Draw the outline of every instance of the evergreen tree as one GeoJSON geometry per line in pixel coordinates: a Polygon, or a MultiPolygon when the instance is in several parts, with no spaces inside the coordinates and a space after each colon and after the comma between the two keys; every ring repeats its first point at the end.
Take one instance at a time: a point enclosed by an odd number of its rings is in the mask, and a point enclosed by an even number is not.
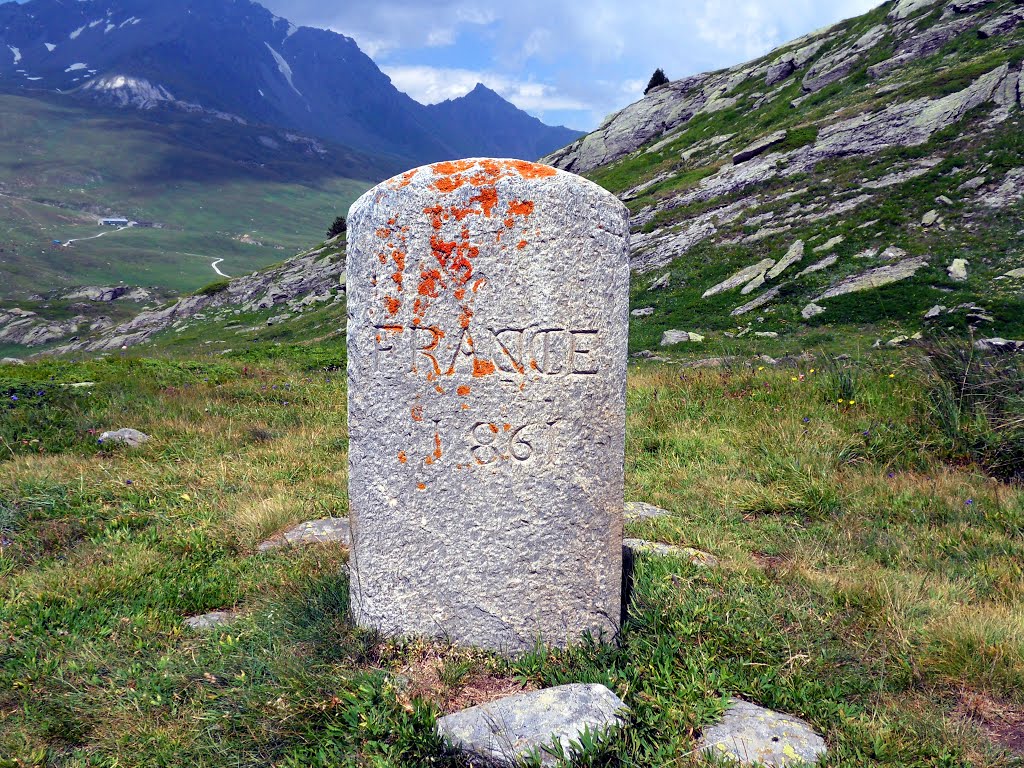
{"type": "Polygon", "coordinates": [[[328,240],[347,231],[347,222],[343,216],[337,216],[327,234],[328,240]]]}
{"type": "Polygon", "coordinates": [[[655,88],[670,82],[670,81],[661,68],[657,68],[651,77],[649,82],[644,92],[645,95],[655,88]]]}

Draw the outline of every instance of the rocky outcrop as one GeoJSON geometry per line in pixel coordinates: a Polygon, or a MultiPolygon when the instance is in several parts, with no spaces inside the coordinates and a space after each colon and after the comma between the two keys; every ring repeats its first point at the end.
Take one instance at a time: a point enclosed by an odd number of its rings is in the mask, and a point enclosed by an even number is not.
{"type": "Polygon", "coordinates": [[[808,72],[802,82],[803,92],[810,93],[818,91],[846,76],[856,66],[869,50],[879,44],[886,36],[889,27],[883,24],[872,28],[847,47],[843,47],[819,60],[808,72]]]}
{"type": "Polygon", "coordinates": [[[906,259],[891,265],[882,266],[848,278],[841,281],[827,290],[814,300],[815,303],[844,295],[878,288],[913,277],[918,271],[927,265],[927,259],[920,257],[906,259]]]}
{"type": "Polygon", "coordinates": [[[78,288],[61,294],[61,298],[68,300],[84,300],[94,302],[110,302],[120,300],[140,303],[149,301],[153,298],[153,294],[144,288],[131,286],[120,285],[109,287],[94,287],[90,286],[78,288]]]}
{"type": "Polygon", "coordinates": [[[80,351],[99,352],[119,349],[143,343],[156,334],[208,311],[224,307],[238,308],[243,311],[257,311],[283,305],[295,312],[300,312],[316,304],[341,300],[344,292],[345,264],[337,243],[297,256],[280,266],[229,281],[222,289],[183,298],[166,307],[141,313],[129,321],[116,326],[96,337],[66,345],[54,351],[60,353],[80,351]]]}
{"type": "Polygon", "coordinates": [[[703,293],[702,298],[708,298],[726,291],[732,290],[759,278],[763,279],[768,270],[775,266],[775,259],[766,259],[758,263],[745,268],[734,274],[725,280],[708,289],[703,293]]]}

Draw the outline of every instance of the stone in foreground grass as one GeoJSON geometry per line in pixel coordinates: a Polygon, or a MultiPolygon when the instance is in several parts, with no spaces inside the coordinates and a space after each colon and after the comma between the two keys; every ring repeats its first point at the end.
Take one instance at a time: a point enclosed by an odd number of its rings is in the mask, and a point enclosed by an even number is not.
{"type": "Polygon", "coordinates": [[[745,765],[763,765],[771,768],[801,765],[814,765],[826,752],[825,741],[805,722],[797,718],[772,711],[734,697],[721,723],[705,730],[697,750],[728,758],[745,765]]]}
{"type": "Polygon", "coordinates": [[[688,559],[691,564],[700,567],[714,568],[719,564],[718,559],[712,555],[690,547],[673,545],[660,542],[653,542],[640,539],[628,538],[623,540],[623,547],[635,556],[636,552],[646,552],[664,556],[688,559]]]}
{"type": "Polygon", "coordinates": [[[578,741],[585,731],[593,733],[607,730],[619,724],[619,715],[626,707],[615,694],[601,684],[572,684],[507,697],[491,703],[477,706],[440,718],[437,723],[438,733],[464,750],[501,764],[515,765],[516,761],[533,753],[540,753],[542,765],[554,765],[558,762],[552,755],[540,751],[543,747],[557,740],[568,755],[572,750],[571,742],[578,741]]]}
{"type": "Polygon", "coordinates": [[[185,618],[183,623],[189,628],[198,631],[204,631],[213,629],[232,623],[238,616],[238,612],[231,610],[225,611],[215,611],[205,614],[185,618]]]}
{"type": "Polygon", "coordinates": [[[258,547],[258,551],[263,552],[270,551],[288,546],[300,547],[312,544],[337,542],[348,548],[351,538],[349,522],[347,518],[327,518],[319,520],[303,522],[281,534],[261,543],[258,547]]]}

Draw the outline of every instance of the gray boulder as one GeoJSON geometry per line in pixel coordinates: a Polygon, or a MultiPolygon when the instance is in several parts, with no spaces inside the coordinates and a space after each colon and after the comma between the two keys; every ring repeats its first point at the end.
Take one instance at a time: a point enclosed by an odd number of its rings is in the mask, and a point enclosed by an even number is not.
{"type": "Polygon", "coordinates": [[[646,307],[642,308],[635,309],[631,311],[631,316],[636,317],[646,317],[651,316],[655,313],[655,309],[652,307],[646,307]]]}
{"type": "Polygon", "coordinates": [[[296,547],[322,543],[339,543],[348,548],[351,541],[350,525],[348,518],[326,518],[319,520],[303,522],[280,535],[263,542],[257,548],[261,553],[289,546],[296,547]]]}
{"type": "Polygon", "coordinates": [[[123,428],[115,431],[107,431],[101,434],[99,438],[100,443],[106,445],[124,445],[128,447],[135,448],[149,441],[151,438],[143,432],[129,428],[123,428]]]}
{"type": "Polygon", "coordinates": [[[803,240],[797,240],[790,248],[783,258],[773,267],[767,273],[767,278],[771,280],[776,278],[792,265],[802,260],[805,252],[805,244],[803,240]]]}
{"type": "Polygon", "coordinates": [[[670,512],[666,510],[644,502],[626,502],[624,506],[624,518],[628,521],[634,521],[660,518],[670,516],[670,512]]]}
{"type": "Polygon", "coordinates": [[[666,330],[663,335],[659,346],[669,346],[681,343],[692,342],[703,342],[705,337],[695,333],[677,330],[666,330]]]}
{"type": "Polygon", "coordinates": [[[237,618],[237,612],[233,611],[214,611],[209,613],[186,618],[184,621],[185,626],[195,631],[206,631],[229,624],[237,618]]]}
{"type": "Polygon", "coordinates": [[[722,722],[705,730],[698,744],[698,750],[745,765],[759,765],[775,768],[790,766],[815,765],[827,751],[825,741],[803,720],[764,708],[737,698],[733,698],[722,722]]]}
{"type": "Polygon", "coordinates": [[[968,277],[968,270],[969,262],[961,258],[954,259],[947,269],[950,278],[956,281],[966,281],[968,277]]]}
{"type": "Polygon", "coordinates": [[[812,302],[803,308],[801,315],[803,319],[808,320],[825,312],[825,308],[812,302]]]}
{"type": "Polygon", "coordinates": [[[839,296],[878,288],[896,282],[910,278],[927,265],[926,259],[919,257],[913,257],[893,264],[879,267],[846,279],[833,286],[814,300],[816,302],[839,296]]]}
{"type": "Polygon", "coordinates": [[[19,358],[7,357],[0,359],[0,365],[12,365],[21,366],[25,365],[25,361],[19,358]]]}
{"type": "Polygon", "coordinates": [[[585,730],[601,732],[618,726],[625,707],[622,701],[605,686],[596,684],[572,684],[512,696],[464,710],[438,719],[437,730],[440,735],[460,749],[495,763],[512,766],[529,755],[539,753],[543,765],[556,765],[558,760],[541,750],[556,741],[568,752],[572,751],[571,743],[578,740],[585,730]]]}
{"type": "Polygon", "coordinates": [[[734,289],[751,282],[753,280],[764,275],[770,269],[775,266],[775,260],[771,259],[765,259],[760,262],[745,268],[718,284],[705,291],[701,298],[708,298],[723,292],[734,289]]]}
{"type": "Polygon", "coordinates": [[[766,152],[772,148],[784,142],[788,134],[787,130],[780,130],[759,139],[738,152],[733,157],[733,163],[737,165],[752,159],[766,152]]]}
{"type": "Polygon", "coordinates": [[[653,542],[641,539],[627,538],[623,540],[623,546],[628,556],[635,557],[636,553],[648,553],[666,557],[673,557],[688,560],[693,566],[708,568],[717,567],[719,563],[718,559],[710,554],[694,548],[658,542],[653,542]]]}

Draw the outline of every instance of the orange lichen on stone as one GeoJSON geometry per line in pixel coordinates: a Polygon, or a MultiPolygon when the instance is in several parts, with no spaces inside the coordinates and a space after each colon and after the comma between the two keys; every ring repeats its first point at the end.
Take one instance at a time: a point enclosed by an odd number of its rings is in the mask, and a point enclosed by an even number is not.
{"type": "Polygon", "coordinates": [[[505,165],[515,170],[523,179],[532,179],[547,178],[557,174],[557,170],[549,166],[531,162],[518,160],[510,160],[505,165]]]}
{"type": "Polygon", "coordinates": [[[435,460],[440,460],[443,455],[441,440],[439,433],[435,433],[434,440],[435,445],[435,449],[432,455],[435,460]]]}
{"type": "Polygon", "coordinates": [[[411,409],[411,416],[414,421],[419,422],[423,420],[423,415],[424,411],[422,406],[413,406],[411,409]]]}
{"type": "Polygon", "coordinates": [[[397,314],[401,306],[400,300],[394,297],[386,296],[384,299],[386,309],[389,314],[393,316],[397,314]]]}
{"type": "Polygon", "coordinates": [[[425,484],[421,482],[422,483],[418,483],[417,488],[422,491],[426,489],[426,485],[425,484]]]}
{"type": "Polygon", "coordinates": [[[475,357],[474,356],[473,365],[473,376],[479,378],[494,374],[496,370],[495,364],[491,361],[475,357]]]}
{"type": "Polygon", "coordinates": [[[488,424],[489,428],[492,432],[493,433],[497,434],[499,431],[497,425],[493,424],[488,424]]]}
{"type": "Polygon", "coordinates": [[[435,385],[435,390],[438,394],[442,394],[442,396],[445,392],[445,391],[441,385],[435,385]]]}
{"type": "Polygon", "coordinates": [[[503,425],[503,430],[508,433],[511,429],[511,425],[507,423],[503,425]]]}
{"type": "Polygon", "coordinates": [[[484,216],[489,218],[493,209],[498,204],[498,194],[495,187],[485,187],[481,189],[479,194],[470,198],[469,202],[480,202],[483,210],[484,216]]]}
{"type": "Polygon", "coordinates": [[[484,285],[486,284],[486,278],[481,278],[476,280],[473,285],[471,290],[475,293],[484,285]]]}
{"type": "Polygon", "coordinates": [[[457,393],[461,396],[466,396],[470,394],[471,388],[467,385],[462,385],[457,388],[457,393]]]}
{"type": "Polygon", "coordinates": [[[397,456],[399,463],[403,464],[407,464],[407,457],[404,451],[398,451],[397,456]]]}
{"type": "Polygon", "coordinates": [[[465,306],[459,318],[459,325],[464,329],[468,329],[473,313],[471,309],[467,306],[465,306]]]}
{"type": "Polygon", "coordinates": [[[391,230],[385,227],[381,227],[376,230],[376,236],[381,239],[384,240],[388,239],[392,234],[391,230]]]}
{"type": "Polygon", "coordinates": [[[525,248],[528,244],[526,240],[522,240],[516,245],[517,249],[521,250],[525,248]]]}
{"type": "Polygon", "coordinates": [[[414,177],[418,173],[418,169],[413,169],[401,175],[399,178],[393,179],[389,182],[389,186],[393,189],[400,189],[409,185],[414,177]]]}
{"type": "Polygon", "coordinates": [[[510,216],[516,216],[529,217],[534,211],[534,203],[531,201],[522,201],[514,200],[508,203],[508,207],[510,216]]]}

